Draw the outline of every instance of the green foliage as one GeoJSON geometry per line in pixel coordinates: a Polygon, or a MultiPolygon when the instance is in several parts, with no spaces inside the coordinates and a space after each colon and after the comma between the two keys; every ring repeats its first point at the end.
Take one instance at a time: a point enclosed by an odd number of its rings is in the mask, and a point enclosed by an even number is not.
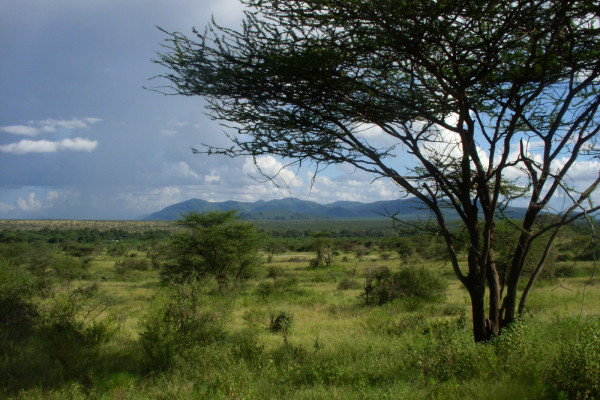
{"type": "Polygon", "coordinates": [[[286,278],[275,280],[272,282],[265,281],[258,284],[255,290],[256,295],[263,300],[267,300],[271,298],[280,298],[288,294],[294,294],[303,293],[303,291],[298,288],[298,280],[294,277],[289,277],[291,278],[286,278]]]}
{"type": "Polygon", "coordinates": [[[129,247],[125,244],[120,242],[116,242],[110,244],[107,250],[107,252],[110,256],[115,257],[122,257],[126,255],[129,251],[129,247]]]}
{"type": "Polygon", "coordinates": [[[68,266],[68,261],[80,261],[69,256],[61,255],[52,261],[55,278],[59,283],[50,287],[52,296],[41,301],[33,295],[37,293],[36,280],[28,275],[23,267],[7,265],[0,265],[0,353],[4,354],[0,362],[0,386],[13,390],[30,382],[42,385],[56,384],[73,379],[82,379],[95,368],[100,347],[113,337],[116,330],[111,319],[97,320],[98,315],[107,308],[98,292],[98,285],[91,283],[74,284],[72,277],[79,274],[73,272],[76,268],[68,266]]]}
{"type": "Polygon", "coordinates": [[[51,277],[52,273],[51,266],[53,259],[53,255],[52,248],[44,242],[38,241],[33,243],[28,255],[27,266],[28,269],[34,277],[34,281],[33,284],[35,288],[42,296],[46,296],[49,294],[51,286],[51,277]]]}
{"type": "Polygon", "coordinates": [[[256,332],[250,330],[246,330],[231,338],[234,344],[233,351],[233,355],[250,363],[256,363],[261,360],[264,353],[264,345],[260,344],[256,332]]]}
{"type": "Polygon", "coordinates": [[[16,266],[10,262],[0,258],[0,342],[5,343],[9,340],[17,340],[22,339],[30,334],[37,323],[39,316],[37,306],[32,302],[33,288],[31,279],[26,275],[16,266]]]}
{"type": "Polygon", "coordinates": [[[89,262],[73,256],[57,253],[54,256],[50,263],[50,268],[53,272],[54,276],[60,280],[66,282],[71,282],[78,279],[84,279],[89,277],[89,262]]]}
{"type": "Polygon", "coordinates": [[[114,265],[115,270],[119,276],[123,276],[129,271],[135,270],[140,271],[147,271],[151,265],[151,261],[145,258],[128,258],[122,260],[116,261],[114,265]]]}
{"type": "Polygon", "coordinates": [[[267,277],[272,279],[275,280],[285,275],[285,274],[284,270],[280,267],[269,267],[268,271],[267,272],[267,277]]]}
{"type": "Polygon", "coordinates": [[[366,305],[375,304],[380,305],[394,300],[404,298],[421,300],[429,302],[438,301],[444,297],[447,286],[440,278],[427,269],[409,266],[401,269],[400,271],[393,273],[386,267],[382,267],[368,270],[365,275],[365,281],[363,297],[366,305]]]}
{"type": "Polygon", "coordinates": [[[337,286],[337,290],[342,290],[357,289],[361,287],[361,285],[358,281],[354,279],[345,278],[339,282],[337,286]]]}
{"type": "Polygon", "coordinates": [[[423,347],[413,354],[415,366],[421,370],[425,377],[440,382],[452,380],[461,381],[477,378],[487,377],[493,370],[495,359],[492,348],[485,344],[474,343],[467,330],[457,322],[430,323],[423,339],[423,347]]]}
{"type": "MultiPolygon", "coordinates": [[[[136,279],[121,279],[113,272],[116,260],[131,266],[150,257],[112,257],[105,253],[94,253],[89,263],[60,251],[58,245],[45,247],[46,239],[41,232],[28,238],[20,234],[8,239],[27,238],[7,243],[24,252],[22,258],[9,248],[10,260],[0,253],[0,398],[17,399],[122,398],[182,398],[415,399],[544,399],[593,398],[596,376],[598,317],[555,320],[554,314],[596,314],[599,285],[587,284],[585,298],[580,297],[583,279],[595,270],[593,262],[564,263],[576,278],[566,278],[560,285],[571,290],[545,288],[535,293],[534,318],[518,319],[485,344],[474,344],[467,315],[467,292],[453,284],[449,289],[446,302],[428,303],[416,297],[401,297],[380,307],[364,307],[357,303],[356,292],[344,288],[363,289],[362,273],[386,264],[380,257],[383,242],[374,237],[334,237],[336,248],[347,248],[350,260],[326,270],[306,268],[310,246],[301,254],[289,252],[264,266],[236,296],[221,296],[216,280],[192,278],[165,286],[159,284],[159,272],[151,268],[130,273],[136,279]],[[32,249],[47,249],[49,293],[42,297],[37,288],[32,249]],[[358,243],[371,249],[368,263],[356,262],[352,250],[358,243]],[[109,293],[121,300],[116,303],[107,298],[109,293]],[[10,297],[18,302],[3,302],[10,297]]],[[[424,268],[445,281],[453,272],[441,263],[429,261],[427,240],[410,259],[414,269],[424,268]]],[[[168,241],[152,239],[152,243],[134,243],[130,248],[156,252],[164,260],[161,248],[168,241]]],[[[558,243],[568,243],[572,235],[567,230],[558,243]]],[[[396,238],[388,240],[388,249],[395,249],[396,238]]],[[[380,276],[393,276],[396,270],[389,270],[380,276]]],[[[421,239],[403,236],[407,243],[421,239]]],[[[303,243],[310,245],[314,240],[309,235],[303,243]]]]}
{"type": "Polygon", "coordinates": [[[273,333],[282,333],[285,335],[290,331],[293,325],[294,319],[293,314],[286,311],[281,311],[276,314],[272,314],[270,320],[269,327],[269,331],[273,333]]]}
{"type": "Polygon", "coordinates": [[[183,216],[177,223],[187,228],[187,232],[177,235],[172,242],[172,249],[176,259],[176,264],[167,266],[164,272],[167,278],[185,278],[193,275],[201,277],[209,276],[215,279],[219,286],[220,290],[232,287],[231,283],[238,284],[246,280],[251,274],[253,267],[258,263],[258,251],[259,237],[256,228],[253,224],[242,222],[237,219],[235,210],[224,212],[208,212],[203,214],[191,213],[183,216]]]}
{"type": "Polygon", "coordinates": [[[330,237],[332,233],[325,231],[324,231],[313,234],[314,240],[313,246],[316,252],[316,257],[310,260],[309,265],[314,268],[323,267],[329,267],[331,266],[333,251],[333,243],[330,237]]]}
{"type": "Polygon", "coordinates": [[[565,337],[559,353],[555,358],[547,372],[545,379],[549,394],[554,398],[561,399],[589,400],[600,398],[600,318],[594,317],[572,322],[575,337],[565,337]]]}
{"type": "Polygon", "coordinates": [[[95,249],[94,245],[83,244],[69,240],[65,240],[60,244],[61,249],[71,256],[81,258],[90,257],[94,253],[95,249]]]}
{"type": "Polygon", "coordinates": [[[202,292],[204,282],[192,277],[180,283],[173,283],[169,286],[166,302],[147,316],[140,336],[140,340],[150,369],[164,370],[170,368],[173,364],[177,355],[179,355],[185,350],[197,345],[205,345],[220,339],[223,335],[223,325],[229,314],[229,305],[221,299],[213,299],[209,307],[203,303],[205,293],[202,292]]]}

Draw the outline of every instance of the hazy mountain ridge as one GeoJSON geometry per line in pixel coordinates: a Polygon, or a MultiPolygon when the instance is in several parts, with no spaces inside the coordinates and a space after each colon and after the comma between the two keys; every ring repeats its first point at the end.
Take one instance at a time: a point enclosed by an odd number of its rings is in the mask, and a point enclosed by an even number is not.
{"type": "Polygon", "coordinates": [[[366,203],[346,201],[339,201],[327,204],[320,204],[315,202],[293,198],[286,198],[278,200],[247,202],[228,201],[222,202],[210,202],[200,199],[192,199],[169,206],[144,218],[146,220],[176,220],[183,214],[193,211],[198,212],[214,211],[237,210],[242,218],[248,220],[299,220],[322,219],[370,219],[385,218],[388,213],[397,213],[403,217],[408,219],[429,218],[430,212],[425,210],[419,200],[412,198],[366,203]]]}

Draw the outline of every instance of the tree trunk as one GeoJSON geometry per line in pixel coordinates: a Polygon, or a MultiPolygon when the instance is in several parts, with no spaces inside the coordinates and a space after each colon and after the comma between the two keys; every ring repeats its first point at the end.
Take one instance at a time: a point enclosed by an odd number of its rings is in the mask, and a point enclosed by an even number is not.
{"type": "Polygon", "coordinates": [[[485,298],[485,284],[475,284],[468,290],[471,298],[472,311],[473,333],[475,342],[482,342],[488,340],[491,336],[488,328],[489,324],[486,317],[484,296],[485,298]]]}
{"type": "Polygon", "coordinates": [[[490,335],[496,335],[499,333],[500,325],[500,280],[499,275],[494,263],[490,263],[488,267],[487,278],[490,292],[489,297],[489,304],[488,321],[489,329],[491,330],[490,335]]]}

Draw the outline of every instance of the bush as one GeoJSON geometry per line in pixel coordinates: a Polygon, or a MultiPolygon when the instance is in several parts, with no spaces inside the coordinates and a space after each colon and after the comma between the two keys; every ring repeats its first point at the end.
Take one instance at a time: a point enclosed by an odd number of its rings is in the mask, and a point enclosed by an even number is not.
{"type": "Polygon", "coordinates": [[[582,321],[574,327],[579,332],[574,341],[566,340],[561,349],[559,355],[555,358],[546,375],[545,380],[549,393],[553,398],[582,400],[595,399],[600,399],[600,318],[597,317],[582,321]]]}
{"type": "Polygon", "coordinates": [[[297,278],[291,277],[290,278],[275,280],[272,282],[267,281],[259,283],[255,291],[259,298],[264,300],[270,297],[278,297],[282,296],[287,293],[299,293],[297,278]]]}
{"type": "Polygon", "coordinates": [[[424,268],[419,268],[410,266],[402,269],[398,272],[392,274],[390,270],[386,267],[368,270],[365,279],[364,292],[363,296],[366,304],[375,304],[380,305],[401,298],[411,298],[430,302],[439,300],[444,296],[447,287],[445,283],[428,270],[424,268]]]}
{"type": "Polygon", "coordinates": [[[277,315],[273,314],[270,319],[269,330],[273,333],[280,333],[287,334],[293,325],[293,316],[291,313],[284,311],[280,311],[277,315]]]}
{"type": "Polygon", "coordinates": [[[192,276],[211,277],[218,283],[220,292],[226,289],[233,289],[250,277],[253,269],[259,261],[258,248],[260,236],[255,225],[239,220],[235,210],[222,212],[213,211],[201,214],[193,212],[183,215],[177,224],[187,228],[185,232],[176,235],[171,242],[171,250],[176,259],[175,263],[166,265],[162,275],[168,280],[184,280],[192,276]]]}
{"type": "Polygon", "coordinates": [[[273,266],[268,269],[267,276],[269,278],[276,279],[281,277],[285,275],[283,268],[273,266]]]}
{"type": "Polygon", "coordinates": [[[31,283],[24,274],[20,273],[18,269],[8,261],[0,261],[0,341],[11,339],[21,339],[31,333],[38,320],[39,315],[36,306],[31,302],[32,288],[31,283]]]}
{"type": "Polygon", "coordinates": [[[212,301],[209,307],[204,307],[201,290],[203,282],[195,279],[189,279],[180,284],[171,284],[167,300],[164,305],[153,312],[146,319],[143,332],[139,336],[150,369],[163,370],[170,368],[177,354],[196,345],[205,345],[219,339],[223,334],[223,325],[229,314],[228,304],[217,301],[212,301]]]}
{"type": "Polygon", "coordinates": [[[339,282],[337,286],[337,290],[342,290],[357,289],[361,287],[360,283],[353,279],[346,278],[339,282]]]}
{"type": "Polygon", "coordinates": [[[274,284],[270,282],[261,282],[257,287],[255,291],[259,298],[263,299],[263,300],[275,294],[276,293],[276,289],[274,284]]]}
{"type": "Polygon", "coordinates": [[[261,345],[258,341],[257,334],[251,330],[246,330],[233,337],[232,339],[234,346],[232,350],[233,355],[246,361],[251,363],[259,361],[264,351],[264,345],[261,345]]]}
{"type": "Polygon", "coordinates": [[[124,276],[129,270],[147,271],[150,267],[150,261],[147,259],[128,258],[121,261],[116,261],[114,265],[116,271],[119,276],[124,276]]]}

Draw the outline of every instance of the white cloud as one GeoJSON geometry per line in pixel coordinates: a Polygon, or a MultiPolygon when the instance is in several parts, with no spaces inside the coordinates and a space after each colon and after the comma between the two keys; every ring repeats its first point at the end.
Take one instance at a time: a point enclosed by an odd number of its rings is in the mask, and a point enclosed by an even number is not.
{"type": "Polygon", "coordinates": [[[35,193],[31,192],[29,194],[27,199],[24,199],[20,197],[18,198],[17,203],[18,208],[23,211],[39,211],[42,207],[42,203],[38,200],[35,199],[35,193]]]}
{"type": "Polygon", "coordinates": [[[303,181],[294,172],[287,168],[273,156],[267,155],[269,156],[256,157],[256,165],[251,158],[247,158],[242,169],[247,175],[259,175],[261,174],[272,179],[272,183],[278,186],[293,187],[299,187],[303,185],[303,181]]]}
{"type": "Polygon", "coordinates": [[[49,191],[46,196],[46,198],[49,202],[50,201],[57,199],[59,197],[59,193],[56,191],[49,191]]]}
{"type": "Polygon", "coordinates": [[[228,24],[235,23],[239,23],[239,21],[243,16],[243,12],[246,8],[244,6],[240,1],[232,0],[213,0],[210,5],[213,14],[217,23],[223,24],[224,22],[228,24]]]}
{"type": "Polygon", "coordinates": [[[200,179],[200,177],[186,162],[182,161],[175,163],[171,166],[171,174],[177,176],[182,176],[188,178],[190,177],[196,179],[200,179]]]}
{"type": "Polygon", "coordinates": [[[85,151],[89,152],[93,150],[97,147],[98,142],[77,137],[73,139],[64,139],[60,141],[55,141],[41,140],[37,141],[27,140],[22,140],[18,142],[5,145],[0,145],[0,152],[16,154],[41,153],[50,153],[67,150],[76,151],[85,151]]]}
{"type": "Polygon", "coordinates": [[[102,121],[102,119],[93,117],[89,117],[84,119],[88,124],[92,125],[102,121]]]}
{"type": "Polygon", "coordinates": [[[52,119],[48,119],[37,122],[45,129],[51,129],[62,128],[71,130],[78,129],[87,129],[92,125],[101,121],[101,119],[99,118],[88,117],[83,119],[58,120],[52,119]]]}
{"type": "Polygon", "coordinates": [[[357,137],[361,137],[367,139],[372,139],[380,137],[386,135],[386,134],[379,126],[371,124],[361,124],[357,129],[358,132],[357,137]]]}
{"type": "Polygon", "coordinates": [[[31,126],[19,125],[14,125],[10,126],[0,127],[1,131],[16,135],[29,136],[37,136],[41,131],[40,129],[31,126]]]}
{"type": "MultiPolygon", "coordinates": [[[[372,181],[373,176],[358,174],[345,174],[332,178],[322,175],[317,175],[312,188],[310,194],[314,201],[325,203],[333,202],[341,200],[347,201],[370,202],[387,199],[394,199],[399,197],[400,188],[389,179],[381,179],[372,181]]],[[[306,179],[311,180],[313,176],[313,172],[309,172],[306,179]]]]}
{"type": "Polygon", "coordinates": [[[124,201],[126,208],[133,210],[138,213],[159,211],[158,210],[181,201],[189,198],[182,198],[181,188],[172,186],[168,186],[141,192],[124,193],[119,196],[118,197],[124,201]]]}
{"type": "Polygon", "coordinates": [[[217,176],[216,170],[212,169],[210,171],[210,175],[206,175],[205,178],[205,182],[210,184],[211,183],[220,181],[221,178],[218,174],[217,176]]]}
{"type": "Polygon", "coordinates": [[[73,139],[64,139],[59,142],[59,146],[58,150],[86,151],[90,152],[96,148],[98,143],[97,141],[93,141],[77,137],[73,139]]]}
{"type": "Polygon", "coordinates": [[[27,125],[13,125],[0,127],[0,131],[12,134],[33,137],[38,135],[41,133],[50,133],[54,132],[59,128],[70,130],[81,129],[86,129],[102,120],[103,119],[92,117],[88,117],[81,119],[60,120],[54,119],[49,119],[37,121],[29,121],[27,125]]]}
{"type": "Polygon", "coordinates": [[[11,211],[15,209],[15,206],[1,202],[0,203],[0,212],[4,212],[11,211]]]}
{"type": "Polygon", "coordinates": [[[27,140],[22,140],[19,142],[0,146],[0,152],[18,154],[37,153],[56,152],[58,147],[58,143],[50,141],[44,140],[37,141],[27,140]]]}
{"type": "Polygon", "coordinates": [[[166,129],[162,130],[161,129],[160,134],[161,134],[165,136],[173,136],[177,134],[177,131],[173,130],[169,130],[166,129]]]}

